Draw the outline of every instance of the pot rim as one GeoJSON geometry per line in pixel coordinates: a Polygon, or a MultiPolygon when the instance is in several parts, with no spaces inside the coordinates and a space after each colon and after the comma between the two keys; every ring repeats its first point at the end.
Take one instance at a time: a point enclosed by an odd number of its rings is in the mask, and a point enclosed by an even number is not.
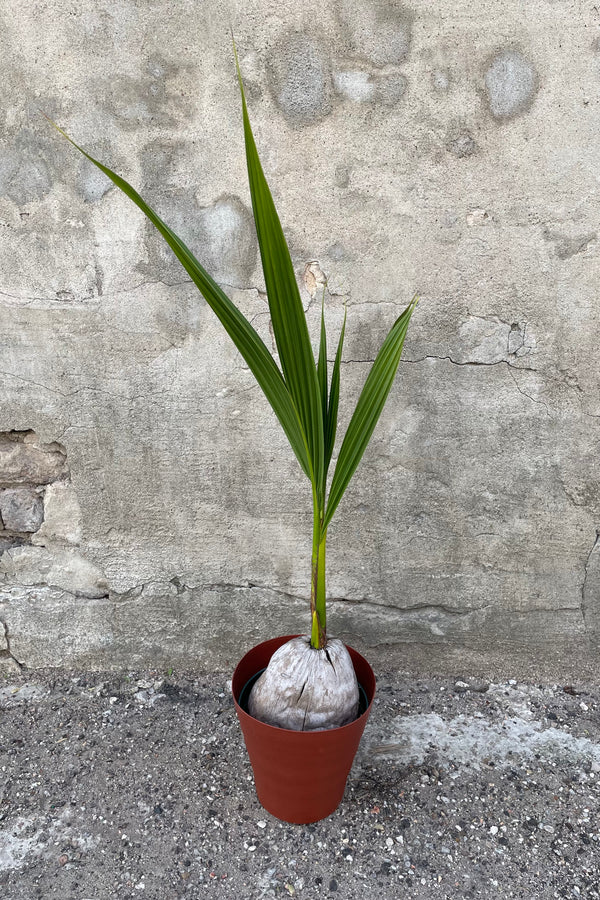
{"type": "MultiPolygon", "coordinates": [[[[294,634],[271,638],[252,647],[239,661],[234,671],[232,679],[232,694],[234,703],[238,716],[242,716],[264,728],[277,733],[284,733],[302,736],[298,739],[306,740],[329,733],[335,733],[342,732],[346,729],[356,728],[357,723],[369,716],[375,696],[375,688],[366,708],[360,716],[348,723],[333,728],[308,731],[300,731],[272,725],[252,716],[239,705],[237,696],[233,689],[233,685],[238,669],[243,661],[256,650],[263,645],[279,639],[284,643],[294,638],[305,636],[301,634],[294,634]]],[[[353,654],[359,657],[368,667],[372,673],[374,682],[376,682],[374,671],[364,656],[344,642],[344,646],[353,654]]],[[[242,685],[238,695],[242,691],[245,685],[242,685]]],[[[363,685],[366,694],[366,690],[363,685]]]]}

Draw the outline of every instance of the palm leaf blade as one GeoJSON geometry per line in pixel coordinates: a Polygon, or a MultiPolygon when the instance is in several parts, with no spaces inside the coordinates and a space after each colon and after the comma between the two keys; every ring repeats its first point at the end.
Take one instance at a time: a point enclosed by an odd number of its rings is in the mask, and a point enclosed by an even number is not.
{"type": "Polygon", "coordinates": [[[309,460],[312,467],[312,479],[315,486],[321,486],[324,463],[323,419],[318,378],[304,311],[290,255],[277,212],[259,158],[249,119],[240,70],[237,63],[238,78],[241,92],[247,165],[254,218],[261,256],[274,334],[285,381],[297,410],[306,441],[309,460]]]}
{"type": "Polygon", "coordinates": [[[310,467],[303,434],[297,411],[281,373],[263,341],[249,322],[201,265],[184,243],[163,221],[126,180],[98,161],[80,147],[61,129],[53,122],[58,131],[137,205],[157,229],[170,247],[221,322],[255,377],[276,415],[305,474],[310,477],[310,467]]]}
{"type": "Polygon", "coordinates": [[[332,375],[329,397],[326,428],[325,435],[325,470],[328,470],[334,447],[337,429],[337,422],[339,402],[340,376],[341,361],[345,331],[346,321],[346,312],[345,310],[343,323],[339,339],[332,375]]]}
{"type": "Polygon", "coordinates": [[[328,395],[327,391],[328,385],[328,371],[327,350],[326,329],[324,315],[324,298],[323,300],[322,307],[320,340],[319,353],[317,367],[317,373],[321,402],[323,420],[324,434],[326,435],[327,430],[328,412],[328,395]]]}
{"type": "Polygon", "coordinates": [[[366,380],[341,446],[332,482],[323,526],[327,527],[362,457],[381,414],[396,374],[409,321],[419,298],[415,297],[393,325],[378,354],[366,380]]]}

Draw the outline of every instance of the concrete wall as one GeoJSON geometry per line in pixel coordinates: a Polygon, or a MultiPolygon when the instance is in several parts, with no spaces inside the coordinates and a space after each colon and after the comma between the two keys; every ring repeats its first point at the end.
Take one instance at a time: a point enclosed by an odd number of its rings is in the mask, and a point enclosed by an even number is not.
{"type": "Polygon", "coordinates": [[[271,410],[218,322],[142,215],[47,124],[40,109],[55,118],[74,138],[128,178],[184,238],[271,344],[268,310],[249,205],[238,95],[229,32],[234,25],[256,138],[291,248],[313,335],[317,336],[321,282],[328,278],[325,306],[329,332],[337,335],[347,303],[348,323],[342,378],[342,424],[346,423],[375,353],[391,323],[417,290],[423,298],[411,325],[399,374],[370,448],[329,532],[330,629],[384,664],[421,667],[515,665],[566,672],[594,660],[600,637],[600,378],[599,339],[600,13],[590,3],[547,0],[364,2],[174,2],[167,0],[29,4],[5,0],[2,5],[0,184],[1,328],[0,489],[3,653],[29,666],[230,666],[250,644],[273,634],[307,630],[311,525],[310,492],[271,410]]]}

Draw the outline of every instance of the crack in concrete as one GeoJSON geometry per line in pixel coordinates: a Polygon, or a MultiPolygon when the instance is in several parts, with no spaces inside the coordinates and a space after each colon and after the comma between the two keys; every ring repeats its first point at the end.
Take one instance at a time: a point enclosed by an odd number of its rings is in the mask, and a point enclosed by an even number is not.
{"type": "MultiPolygon", "coordinates": [[[[21,296],[9,293],[4,291],[0,291],[0,297],[7,298],[25,306],[28,306],[34,303],[39,303],[49,307],[57,307],[64,308],[73,307],[79,304],[84,303],[88,304],[92,301],[97,300],[97,296],[93,295],[87,296],[79,299],[69,300],[62,300],[57,297],[51,298],[47,298],[31,296],[21,296]]],[[[5,304],[8,305],[15,305],[13,304],[5,304]]]]}
{"type": "MultiPolygon", "coordinates": [[[[536,404],[541,405],[545,408],[547,416],[550,416],[550,410],[548,406],[545,402],[541,400],[537,400],[527,393],[521,389],[513,373],[514,372],[509,371],[509,375],[513,381],[518,392],[523,396],[527,398],[536,404]]],[[[522,368],[515,366],[509,366],[509,369],[522,368]]]]}
{"type": "Polygon", "coordinates": [[[443,604],[419,603],[406,607],[399,607],[393,604],[385,603],[377,603],[365,599],[357,600],[345,598],[329,598],[328,603],[340,603],[345,605],[360,606],[366,606],[376,608],[383,608],[393,610],[400,614],[408,614],[424,612],[442,613],[451,616],[467,616],[477,612],[481,612],[492,608],[493,604],[487,604],[467,609],[459,609],[443,604]]]}
{"type": "MultiPolygon", "coordinates": [[[[507,366],[508,368],[523,371],[536,372],[537,370],[531,367],[516,365],[508,360],[498,360],[494,362],[488,362],[477,360],[469,360],[462,362],[457,361],[449,356],[426,355],[415,359],[401,358],[400,364],[415,364],[430,360],[447,361],[456,366],[463,367],[479,366],[484,367],[507,366]]],[[[342,360],[342,364],[358,363],[367,364],[371,364],[375,362],[375,358],[368,358],[366,359],[346,359],[342,360]]]]}
{"type": "MultiPolygon", "coordinates": [[[[57,297],[20,296],[0,290],[0,297],[4,297],[24,305],[29,305],[33,303],[39,303],[51,308],[56,307],[66,308],[73,307],[83,303],[89,305],[91,301],[99,301],[100,296],[109,299],[124,293],[130,293],[146,286],[162,285],[168,288],[195,283],[190,279],[174,282],[170,282],[158,279],[153,281],[143,281],[130,287],[124,288],[104,294],[96,273],[96,286],[99,293],[71,300],[62,300],[57,297]]],[[[234,287],[229,285],[223,285],[228,288],[234,287]]]]}
{"type": "Polygon", "coordinates": [[[588,604],[586,595],[587,589],[587,581],[592,557],[600,542],[600,528],[596,528],[596,532],[594,542],[586,558],[584,565],[584,575],[581,587],[581,608],[582,616],[585,628],[588,629],[589,625],[587,617],[588,609],[588,604]]]}
{"type": "MultiPolygon", "coordinates": [[[[158,396],[162,396],[171,394],[171,389],[167,388],[163,390],[155,391],[150,391],[146,393],[130,395],[113,392],[97,386],[82,386],[72,391],[62,391],[23,377],[11,372],[0,372],[0,375],[10,377],[60,396],[67,398],[72,398],[84,392],[89,392],[93,394],[103,394],[112,398],[132,402],[139,400],[147,400],[158,396]]],[[[197,402],[197,398],[183,396],[178,399],[197,402]]]]}
{"type": "MultiPolygon", "coordinates": [[[[400,614],[419,612],[441,612],[448,615],[465,616],[480,612],[484,612],[495,607],[493,603],[485,603],[480,606],[473,606],[467,609],[459,609],[442,603],[436,604],[423,602],[406,607],[401,607],[388,603],[371,601],[366,598],[354,599],[343,597],[328,597],[328,604],[339,604],[392,610],[400,614]]],[[[249,582],[240,583],[218,582],[187,584],[184,579],[177,576],[168,582],[176,587],[178,595],[187,591],[206,590],[258,590],[273,593],[283,598],[309,604],[309,596],[299,595],[270,586],[249,582]]],[[[539,612],[561,613],[580,612],[581,608],[579,604],[575,606],[553,607],[539,607],[526,611],[533,614],[539,612]]],[[[594,547],[600,542],[600,528],[594,547]]],[[[523,612],[520,610],[507,610],[507,612],[523,612]]],[[[143,590],[143,585],[137,587],[138,592],[143,590]]],[[[514,570],[502,570],[512,574],[514,570]]]]}
{"type": "Polygon", "coordinates": [[[23,377],[11,372],[0,372],[0,375],[10,377],[31,385],[38,387],[51,393],[57,394],[64,397],[72,396],[72,393],[66,392],[51,388],[46,385],[44,385],[23,377]]]}
{"type": "Polygon", "coordinates": [[[488,367],[492,367],[504,365],[511,369],[515,369],[523,371],[538,371],[531,367],[525,366],[518,366],[508,360],[498,360],[493,362],[489,362],[478,360],[469,360],[462,362],[457,361],[450,356],[445,356],[428,355],[415,359],[401,359],[401,363],[407,363],[411,364],[418,363],[428,360],[448,361],[453,365],[461,367],[479,366],[488,367]]]}
{"type": "Polygon", "coordinates": [[[512,370],[532,372],[537,372],[537,370],[528,366],[516,365],[508,360],[500,360],[495,362],[471,361],[459,362],[448,356],[442,357],[430,355],[416,359],[401,359],[400,363],[418,363],[429,359],[433,359],[443,361],[448,361],[454,365],[463,367],[476,366],[492,367],[499,366],[506,366],[509,375],[519,393],[534,403],[543,406],[548,416],[551,415],[549,407],[547,403],[541,400],[537,400],[521,388],[512,370]]]}
{"type": "MultiPolygon", "coordinates": [[[[401,607],[388,603],[379,603],[363,598],[359,600],[343,597],[329,597],[328,604],[340,604],[352,606],[370,607],[374,609],[379,609],[383,608],[393,610],[399,614],[419,612],[441,612],[448,615],[464,616],[491,608],[493,604],[487,604],[462,610],[443,604],[418,603],[407,607],[401,607]]],[[[307,604],[310,602],[308,596],[297,595],[271,586],[247,582],[242,584],[225,582],[211,583],[199,583],[188,586],[182,578],[176,577],[169,582],[177,588],[178,594],[188,591],[201,590],[257,590],[270,592],[289,600],[300,601],[307,604]]]]}
{"type": "Polygon", "coordinates": [[[192,279],[184,279],[180,281],[172,282],[166,281],[162,279],[158,279],[154,280],[148,280],[142,281],[130,287],[122,288],[118,290],[110,292],[104,295],[108,300],[115,296],[125,293],[131,293],[147,286],[152,286],[161,285],[168,288],[191,284],[195,284],[192,279]]]}
{"type": "MultiPolygon", "coordinates": [[[[15,587],[23,589],[27,591],[36,589],[41,590],[46,589],[60,593],[67,594],[73,597],[91,602],[99,600],[109,600],[113,598],[112,592],[108,590],[104,593],[100,593],[88,591],[79,590],[75,588],[67,588],[59,584],[54,584],[50,581],[32,582],[22,582],[9,576],[5,576],[7,584],[11,587],[15,587]]],[[[40,544],[39,547],[46,548],[46,544],[40,544]]]]}

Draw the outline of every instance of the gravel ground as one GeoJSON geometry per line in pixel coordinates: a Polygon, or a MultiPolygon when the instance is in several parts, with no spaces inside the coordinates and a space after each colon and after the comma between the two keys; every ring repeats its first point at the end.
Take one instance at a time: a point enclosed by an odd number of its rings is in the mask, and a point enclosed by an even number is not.
{"type": "Polygon", "coordinates": [[[225,674],[194,675],[178,672],[72,674],[73,672],[8,673],[0,683],[0,762],[2,786],[0,809],[0,896],[5,900],[61,897],[65,900],[228,898],[404,898],[600,898],[600,688],[589,685],[490,684],[457,674],[455,678],[417,678],[405,674],[379,673],[377,700],[340,808],[328,819],[307,827],[279,823],[259,806],[225,674]]]}

